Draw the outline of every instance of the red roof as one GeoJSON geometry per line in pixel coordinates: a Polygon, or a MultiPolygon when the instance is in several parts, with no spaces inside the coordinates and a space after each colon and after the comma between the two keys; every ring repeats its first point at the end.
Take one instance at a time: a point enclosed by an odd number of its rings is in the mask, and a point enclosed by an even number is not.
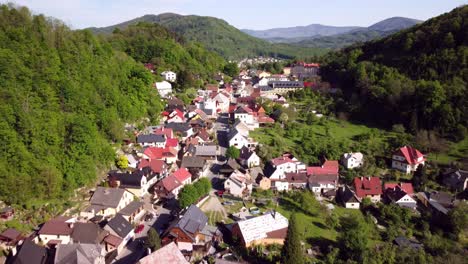
{"type": "Polygon", "coordinates": [[[154,159],[150,161],[142,159],[138,166],[139,169],[146,167],[150,167],[153,172],[157,173],[161,173],[166,169],[166,165],[164,161],[162,160],[160,160],[154,159]]]}
{"type": "Polygon", "coordinates": [[[158,128],[154,130],[153,129],[153,133],[157,135],[165,135],[167,139],[168,138],[172,138],[173,136],[173,132],[172,128],[168,128],[163,127],[159,128],[158,128]]]}
{"type": "Polygon", "coordinates": [[[275,120],[267,116],[260,116],[257,118],[259,123],[275,123],[275,120]]]}
{"type": "Polygon", "coordinates": [[[113,247],[117,247],[123,240],[123,239],[117,236],[111,234],[107,235],[104,239],[104,241],[108,244],[112,245],[113,247]]]}
{"type": "Polygon", "coordinates": [[[177,116],[183,120],[184,120],[185,116],[184,118],[184,113],[178,109],[176,108],[171,114],[169,117],[170,118],[175,118],[173,117],[177,116]]]}
{"type": "Polygon", "coordinates": [[[165,148],[149,147],[145,149],[144,154],[145,155],[151,160],[161,160],[168,157],[173,157],[177,156],[177,152],[173,147],[167,146],[165,148]]]}
{"type": "Polygon", "coordinates": [[[320,67],[320,64],[318,63],[312,63],[298,62],[297,64],[301,65],[305,67],[320,67]]]}
{"type": "Polygon", "coordinates": [[[400,189],[404,191],[405,193],[410,194],[410,195],[414,193],[414,191],[413,187],[411,183],[385,183],[384,186],[384,190],[391,189],[399,188],[400,189]]]}
{"type": "Polygon", "coordinates": [[[233,114],[237,107],[237,105],[233,104],[230,104],[228,109],[228,113],[233,114]]]}
{"type": "Polygon", "coordinates": [[[72,231],[72,229],[69,224],[64,221],[55,219],[52,219],[45,223],[39,231],[39,234],[52,235],[70,235],[72,231]]]}
{"type": "Polygon", "coordinates": [[[173,173],[173,175],[178,181],[183,182],[188,179],[191,178],[192,175],[191,174],[186,168],[181,168],[179,169],[173,173]]]}
{"type": "Polygon", "coordinates": [[[334,160],[327,160],[321,165],[323,166],[317,166],[307,167],[307,174],[310,175],[338,175],[339,167],[338,161],[334,160]]]}
{"type": "Polygon", "coordinates": [[[182,185],[173,174],[172,174],[161,180],[160,184],[164,187],[166,191],[170,192],[177,188],[178,187],[182,185]]]}
{"type": "Polygon", "coordinates": [[[408,146],[405,146],[401,148],[396,152],[393,154],[395,155],[404,157],[407,163],[410,164],[418,164],[423,162],[427,159],[425,159],[423,154],[419,151],[418,150],[408,146]],[[420,159],[419,161],[417,160],[420,159]]]}
{"type": "Polygon", "coordinates": [[[354,184],[356,192],[356,194],[359,198],[363,198],[367,196],[368,195],[381,195],[382,193],[382,187],[381,182],[379,177],[358,177],[354,178],[354,184]]]}
{"type": "Polygon", "coordinates": [[[271,163],[276,166],[287,163],[292,163],[296,162],[294,161],[289,157],[282,156],[282,157],[275,158],[271,160],[271,163]]]}
{"type": "Polygon", "coordinates": [[[169,147],[177,147],[179,143],[178,139],[176,138],[168,138],[166,141],[166,146],[169,147]]]}

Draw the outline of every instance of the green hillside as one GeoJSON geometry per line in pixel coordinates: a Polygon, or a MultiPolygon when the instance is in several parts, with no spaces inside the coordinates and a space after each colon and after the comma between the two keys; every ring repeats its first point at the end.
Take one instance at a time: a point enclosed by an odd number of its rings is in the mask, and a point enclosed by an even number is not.
{"type": "Polygon", "coordinates": [[[230,25],[226,21],[216,18],[191,15],[189,16],[183,16],[175,14],[163,14],[159,15],[148,15],[113,26],[102,28],[89,28],[96,33],[109,33],[113,32],[115,28],[123,29],[133,24],[140,22],[158,23],[188,40],[201,43],[204,47],[219,54],[225,58],[230,59],[237,59],[246,57],[261,56],[270,56],[287,58],[300,57],[308,57],[325,53],[325,49],[305,48],[300,48],[285,44],[272,44],[248,35],[230,25]]]}
{"type": "Polygon", "coordinates": [[[468,34],[468,6],[464,6],[411,28],[397,33],[377,41],[367,43],[330,54],[323,65],[322,70],[323,78],[342,89],[346,103],[341,105],[341,111],[352,113],[355,118],[373,122],[386,126],[390,126],[394,124],[404,124],[407,129],[415,133],[420,130],[432,130],[457,140],[465,137],[468,124],[468,115],[466,89],[468,78],[468,34]]]}
{"type": "Polygon", "coordinates": [[[123,126],[125,122],[134,122],[146,116],[156,121],[163,106],[151,85],[154,78],[144,67],[122,52],[116,51],[107,43],[98,39],[90,31],[72,31],[59,21],[46,18],[42,15],[32,15],[27,8],[15,9],[6,5],[0,5],[0,81],[2,85],[0,100],[0,137],[2,141],[0,160],[0,199],[8,203],[26,205],[32,202],[40,205],[49,204],[49,209],[56,209],[51,201],[64,200],[75,189],[95,182],[97,171],[105,168],[114,161],[115,155],[110,143],[121,141],[124,136],[123,126]]]}

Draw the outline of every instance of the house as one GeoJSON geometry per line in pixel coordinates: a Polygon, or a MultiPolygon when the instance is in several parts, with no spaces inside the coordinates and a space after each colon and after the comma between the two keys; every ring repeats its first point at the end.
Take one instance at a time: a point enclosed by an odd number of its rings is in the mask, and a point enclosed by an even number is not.
{"type": "Polygon", "coordinates": [[[167,105],[165,110],[169,112],[171,112],[175,109],[180,109],[178,110],[184,111],[185,105],[183,101],[173,96],[172,96],[167,99],[167,105]]]}
{"type": "Polygon", "coordinates": [[[308,185],[311,190],[315,193],[321,193],[328,190],[336,189],[338,185],[339,175],[339,168],[338,161],[327,160],[320,166],[315,166],[307,167],[307,175],[309,176],[308,185]]]}
{"type": "Polygon", "coordinates": [[[409,173],[415,171],[419,165],[424,166],[426,160],[423,154],[418,150],[408,146],[404,146],[395,152],[392,156],[392,168],[399,170],[408,174],[409,173]]]}
{"type": "Polygon", "coordinates": [[[239,163],[245,167],[250,168],[260,166],[260,158],[256,153],[256,152],[244,146],[240,151],[239,162],[239,163]]]}
{"type": "Polygon", "coordinates": [[[356,153],[346,153],[342,156],[341,161],[341,162],[345,168],[349,169],[358,168],[362,166],[363,164],[363,154],[359,152],[354,152],[356,153]]]}
{"type": "Polygon", "coordinates": [[[38,230],[38,236],[36,237],[37,241],[50,246],[61,244],[68,244],[71,240],[71,236],[73,228],[74,219],[66,217],[59,216],[44,223],[42,227],[38,230]]]}
{"type": "Polygon", "coordinates": [[[342,204],[345,208],[354,209],[358,209],[360,208],[361,198],[359,198],[356,194],[349,186],[345,185],[345,186],[339,188],[336,194],[336,200],[337,202],[342,204]]]}
{"type": "Polygon", "coordinates": [[[207,160],[216,160],[219,153],[218,145],[199,145],[195,147],[195,151],[194,155],[198,157],[201,157],[207,160]]]}
{"type": "Polygon", "coordinates": [[[149,147],[144,150],[142,156],[143,158],[138,165],[138,168],[141,169],[145,167],[150,167],[154,173],[158,173],[158,171],[164,171],[168,167],[163,163],[171,164],[175,163],[177,160],[178,151],[172,147],[166,146],[165,148],[149,147]],[[159,162],[155,160],[160,160],[159,162]]]}
{"type": "Polygon", "coordinates": [[[112,171],[108,173],[108,181],[111,187],[121,188],[126,190],[138,197],[142,197],[148,193],[148,189],[157,181],[157,175],[151,171],[151,167],[144,167],[131,173],[127,172],[123,173],[112,171]]]}
{"type": "Polygon", "coordinates": [[[161,75],[164,79],[165,80],[171,82],[175,82],[176,80],[176,73],[175,73],[171,71],[163,71],[161,74],[161,75]]]}
{"type": "Polygon", "coordinates": [[[299,189],[305,189],[308,183],[308,177],[306,172],[304,171],[302,172],[297,172],[285,173],[285,179],[289,184],[289,189],[294,189],[292,188],[299,189]]]}
{"type": "Polygon", "coordinates": [[[104,247],[98,244],[75,244],[63,245],[63,244],[57,246],[55,253],[54,264],[67,264],[71,263],[84,264],[105,264],[105,257],[106,253],[104,247]]]}
{"type": "Polygon", "coordinates": [[[239,149],[241,149],[244,147],[249,147],[250,143],[247,137],[246,136],[241,134],[237,129],[233,129],[228,133],[227,138],[229,145],[229,146],[233,146],[239,149]]]}
{"type": "Polygon", "coordinates": [[[213,98],[216,102],[216,112],[227,112],[230,104],[230,95],[224,92],[220,92],[222,93],[217,93],[213,98]]]}
{"type": "Polygon", "coordinates": [[[262,97],[266,97],[276,95],[278,94],[281,95],[287,94],[289,92],[294,92],[296,91],[304,88],[304,84],[302,82],[296,81],[270,81],[267,86],[260,86],[260,92],[262,97]]]}
{"type": "Polygon", "coordinates": [[[168,116],[166,122],[169,123],[184,123],[186,122],[186,118],[185,117],[184,112],[178,109],[174,109],[168,116]]]}
{"type": "Polygon", "coordinates": [[[21,232],[13,228],[9,228],[0,233],[0,249],[4,248],[8,250],[15,248],[18,243],[23,239],[21,232]]]}
{"type": "Polygon", "coordinates": [[[468,183],[468,171],[464,170],[456,169],[458,170],[453,170],[445,173],[441,176],[443,177],[442,181],[445,186],[449,187],[452,191],[462,192],[467,189],[468,183]]]}
{"type": "Polygon", "coordinates": [[[197,138],[200,143],[205,143],[213,141],[210,135],[207,131],[206,129],[200,129],[195,136],[195,138],[197,138]]]}
{"type": "Polygon", "coordinates": [[[201,157],[190,157],[186,156],[182,158],[181,168],[185,168],[191,173],[193,178],[196,179],[202,176],[203,171],[206,169],[206,164],[207,164],[205,159],[201,157]]]}
{"type": "Polygon", "coordinates": [[[165,163],[167,162],[170,164],[175,163],[177,155],[172,152],[165,152],[164,149],[162,153],[164,160],[158,159],[152,159],[148,160],[144,159],[139,163],[138,168],[139,170],[146,171],[150,170],[150,173],[154,175],[153,177],[148,177],[148,184],[149,186],[153,185],[156,181],[161,179],[167,176],[168,174],[168,165],[165,163]]]}
{"type": "Polygon", "coordinates": [[[290,73],[294,76],[301,80],[311,78],[317,77],[319,73],[320,65],[321,64],[316,63],[312,63],[298,62],[291,67],[290,73]]]}
{"type": "Polygon", "coordinates": [[[176,199],[178,196],[180,190],[182,189],[183,185],[173,174],[170,174],[170,175],[157,183],[155,187],[155,198],[176,199]]]}
{"type": "Polygon", "coordinates": [[[135,169],[137,166],[139,161],[138,160],[133,154],[126,154],[125,156],[127,159],[128,163],[128,167],[131,168],[135,169]]]}
{"type": "Polygon", "coordinates": [[[122,239],[121,243],[117,246],[117,252],[120,253],[124,246],[133,238],[134,234],[133,225],[129,222],[121,215],[118,214],[110,220],[104,228],[104,230],[108,231],[111,235],[116,236],[122,239]]]}
{"type": "Polygon", "coordinates": [[[38,245],[32,241],[27,238],[21,245],[18,250],[18,252],[12,259],[11,264],[45,264],[48,256],[46,248],[42,246],[38,245]]]}
{"type": "Polygon", "coordinates": [[[163,135],[167,138],[165,139],[170,139],[174,138],[174,134],[172,129],[170,128],[164,127],[166,126],[160,126],[162,127],[157,127],[151,131],[153,132],[152,133],[156,135],[163,135]]]}
{"type": "Polygon", "coordinates": [[[270,161],[270,166],[273,168],[269,169],[274,172],[270,174],[270,179],[280,180],[285,179],[285,173],[298,172],[307,170],[305,164],[296,159],[292,154],[288,153],[284,153],[282,156],[275,158],[270,161]]]}
{"type": "Polygon", "coordinates": [[[282,215],[279,212],[274,211],[268,212],[263,215],[241,221],[235,223],[232,229],[232,235],[237,238],[246,248],[255,245],[283,244],[287,233],[289,223],[287,218],[282,215]]]}
{"type": "Polygon", "coordinates": [[[222,165],[221,166],[219,169],[219,173],[226,175],[229,175],[236,170],[238,170],[241,168],[240,164],[234,159],[230,158],[226,161],[226,163],[222,165]]]}
{"type": "Polygon", "coordinates": [[[76,222],[73,226],[73,230],[71,234],[71,244],[101,244],[104,238],[107,234],[107,232],[101,229],[98,225],[94,223],[90,223],[76,222]]]}
{"type": "Polygon", "coordinates": [[[166,98],[167,97],[171,94],[172,94],[172,84],[167,81],[163,81],[161,82],[157,82],[156,81],[155,86],[159,94],[162,98],[166,98]]]}
{"type": "Polygon", "coordinates": [[[84,217],[92,218],[96,215],[101,215],[105,217],[115,215],[132,201],[134,200],[134,195],[124,189],[118,188],[97,187],[97,188],[90,200],[90,206],[83,212],[80,214],[84,217]]]}
{"type": "Polygon", "coordinates": [[[201,251],[206,252],[212,244],[213,241],[217,239],[218,231],[216,227],[208,225],[208,218],[196,205],[192,205],[182,213],[182,216],[173,223],[162,235],[162,244],[167,245],[174,242],[184,255],[190,255],[194,251],[201,251]]]}
{"type": "Polygon", "coordinates": [[[183,140],[193,135],[194,133],[194,132],[191,126],[187,123],[169,123],[164,126],[167,128],[169,128],[173,130],[176,135],[177,136],[178,136],[183,140]]]}
{"type": "Polygon", "coordinates": [[[356,194],[360,199],[369,198],[372,202],[376,203],[380,201],[382,193],[382,185],[381,181],[379,177],[357,177],[355,178],[354,179],[354,185],[356,194]]]}
{"type": "Polygon", "coordinates": [[[118,212],[118,214],[124,217],[125,219],[131,223],[136,223],[137,220],[141,219],[145,212],[144,207],[144,203],[139,201],[133,201],[128,204],[128,205],[118,212]]]}
{"type": "Polygon", "coordinates": [[[139,260],[138,264],[164,264],[168,263],[173,264],[187,264],[191,263],[187,261],[184,256],[179,249],[177,245],[173,242],[168,244],[150,254],[139,260]]]}
{"type": "Polygon", "coordinates": [[[241,173],[239,170],[235,170],[228,178],[224,183],[224,189],[229,193],[234,196],[239,197],[247,196],[251,194],[253,185],[252,186],[253,182],[249,174],[245,173],[241,173]]]}
{"type": "Polygon", "coordinates": [[[248,125],[253,124],[254,120],[253,115],[253,110],[246,106],[239,106],[234,112],[234,120],[238,119],[244,123],[248,125]]]}
{"type": "Polygon", "coordinates": [[[15,212],[13,207],[9,206],[8,206],[1,209],[0,210],[0,218],[3,219],[9,220],[13,217],[15,212]]]}
{"type": "Polygon", "coordinates": [[[384,197],[387,202],[391,203],[395,203],[402,207],[406,207],[412,209],[416,209],[417,204],[416,200],[412,198],[413,192],[413,187],[411,183],[398,183],[400,184],[392,183],[384,183],[384,197]]]}
{"type": "Polygon", "coordinates": [[[191,184],[191,178],[192,176],[190,172],[185,168],[181,168],[172,173],[176,178],[182,185],[191,184]]]}
{"type": "Polygon", "coordinates": [[[166,144],[166,138],[164,135],[148,134],[141,134],[137,136],[137,143],[144,147],[153,147],[164,148],[166,144]]]}

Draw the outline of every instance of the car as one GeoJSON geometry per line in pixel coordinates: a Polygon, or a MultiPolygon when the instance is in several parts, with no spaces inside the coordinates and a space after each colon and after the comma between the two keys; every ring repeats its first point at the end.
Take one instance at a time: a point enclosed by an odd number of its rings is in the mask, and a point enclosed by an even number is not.
{"type": "Polygon", "coordinates": [[[221,204],[226,205],[232,205],[235,204],[231,201],[225,201],[221,204]]]}
{"type": "Polygon", "coordinates": [[[224,193],[224,191],[222,190],[218,190],[217,192],[216,190],[216,195],[220,197],[222,197],[224,193]]]}
{"type": "Polygon", "coordinates": [[[135,229],[135,233],[137,234],[142,232],[144,228],[144,226],[145,225],[142,224],[138,225],[135,229]]]}
{"type": "Polygon", "coordinates": [[[152,213],[148,213],[147,215],[146,213],[144,220],[146,221],[150,221],[154,218],[154,214],[152,213]]]}

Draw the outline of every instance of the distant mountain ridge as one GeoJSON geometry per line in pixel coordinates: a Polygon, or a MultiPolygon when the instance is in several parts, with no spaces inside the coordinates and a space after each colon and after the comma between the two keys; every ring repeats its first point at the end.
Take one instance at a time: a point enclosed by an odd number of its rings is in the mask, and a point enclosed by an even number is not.
{"type": "Polygon", "coordinates": [[[318,36],[327,36],[339,34],[348,32],[353,30],[362,28],[363,27],[349,26],[343,27],[322,25],[320,24],[313,24],[305,26],[301,26],[282,28],[278,28],[263,30],[258,30],[242,29],[242,31],[252,36],[259,38],[266,39],[283,38],[287,39],[294,38],[302,38],[318,36]]]}
{"type": "Polygon", "coordinates": [[[314,27],[310,27],[311,25],[304,27],[278,28],[274,29],[254,31],[256,30],[242,30],[253,36],[267,40],[273,43],[287,43],[295,45],[299,47],[320,48],[335,49],[344,47],[359,42],[365,42],[387,36],[401,30],[409,28],[423,21],[410,18],[400,17],[392,17],[378,22],[368,27],[336,27],[320,25],[313,32],[314,27]]]}
{"type": "Polygon", "coordinates": [[[315,48],[305,48],[282,44],[272,44],[264,40],[253,37],[245,33],[230,25],[224,20],[212,17],[191,15],[184,16],[172,13],[164,13],[159,15],[146,15],[118,24],[107,27],[99,28],[88,28],[95,33],[104,34],[110,34],[117,28],[121,30],[129,26],[140,22],[155,23],[159,24],[189,41],[193,41],[201,43],[206,49],[216,52],[227,59],[236,59],[257,56],[269,56],[286,58],[303,57],[322,54],[327,51],[315,48]]]}

